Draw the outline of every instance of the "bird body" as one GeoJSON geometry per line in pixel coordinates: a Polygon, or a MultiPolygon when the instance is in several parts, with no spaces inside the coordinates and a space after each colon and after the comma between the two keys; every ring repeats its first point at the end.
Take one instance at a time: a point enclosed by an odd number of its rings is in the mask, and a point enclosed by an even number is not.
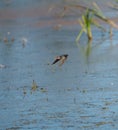
{"type": "Polygon", "coordinates": [[[52,65],[58,62],[59,60],[60,62],[59,66],[60,66],[64,63],[68,56],[68,54],[64,54],[64,55],[57,56],[52,64],[52,65]]]}

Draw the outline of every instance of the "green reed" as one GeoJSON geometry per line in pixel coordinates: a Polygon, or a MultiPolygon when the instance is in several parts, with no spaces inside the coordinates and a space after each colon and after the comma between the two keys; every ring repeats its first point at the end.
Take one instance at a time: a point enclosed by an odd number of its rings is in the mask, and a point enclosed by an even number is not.
{"type": "Polygon", "coordinates": [[[103,15],[102,11],[100,9],[95,2],[94,4],[93,2],[93,6],[94,8],[92,9],[84,6],[78,5],[77,5],[72,6],[80,9],[81,8],[85,10],[85,12],[86,13],[82,14],[81,19],[78,20],[81,27],[81,29],[77,37],[76,38],[76,42],[78,42],[83,33],[87,33],[86,34],[88,38],[88,40],[92,40],[93,37],[92,32],[92,25],[96,26],[98,28],[103,29],[101,30],[105,31],[107,30],[103,27],[102,26],[102,25],[97,22],[100,20],[101,20],[105,22],[109,25],[110,25],[110,34],[112,33],[111,30],[112,26],[113,27],[118,29],[118,25],[113,21],[103,15]],[[98,20],[95,20],[96,19],[98,20]]]}

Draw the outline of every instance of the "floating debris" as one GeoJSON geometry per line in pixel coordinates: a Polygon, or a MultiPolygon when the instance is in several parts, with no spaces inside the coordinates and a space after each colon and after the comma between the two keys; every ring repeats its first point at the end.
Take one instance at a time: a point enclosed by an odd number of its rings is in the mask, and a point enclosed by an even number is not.
{"type": "Polygon", "coordinates": [[[11,36],[11,32],[6,32],[8,33],[4,36],[3,41],[4,43],[13,42],[14,42],[15,38],[14,40],[14,37],[11,36]]]}
{"type": "Polygon", "coordinates": [[[81,91],[84,93],[85,93],[88,91],[86,90],[81,91]]]}
{"type": "Polygon", "coordinates": [[[3,38],[4,43],[7,43],[8,42],[8,38],[6,37],[3,38]]]}
{"type": "Polygon", "coordinates": [[[12,36],[11,41],[12,42],[16,41],[15,40],[12,36]]]}
{"type": "Polygon", "coordinates": [[[6,65],[0,64],[0,68],[6,68],[6,65]]]}
{"type": "Polygon", "coordinates": [[[53,27],[55,31],[56,30],[60,30],[62,26],[63,25],[59,24],[53,27]]]}
{"type": "Polygon", "coordinates": [[[22,46],[25,47],[28,41],[28,39],[24,37],[21,38],[22,46]]]}
{"type": "Polygon", "coordinates": [[[40,88],[40,91],[43,92],[47,92],[46,88],[40,88]]]}
{"type": "Polygon", "coordinates": [[[102,107],[102,110],[108,110],[108,107],[102,107]]]}
{"type": "Polygon", "coordinates": [[[9,35],[12,33],[8,32],[6,33],[9,35]]]}
{"type": "Polygon", "coordinates": [[[32,91],[36,91],[38,87],[38,86],[34,80],[33,81],[31,89],[32,91]]]}
{"type": "Polygon", "coordinates": [[[23,94],[26,95],[27,93],[26,89],[24,87],[23,89],[23,94]]]}

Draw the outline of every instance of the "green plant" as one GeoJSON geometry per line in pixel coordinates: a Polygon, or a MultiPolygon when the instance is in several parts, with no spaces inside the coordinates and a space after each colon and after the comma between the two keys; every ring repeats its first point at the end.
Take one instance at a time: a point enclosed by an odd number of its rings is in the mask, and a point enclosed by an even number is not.
{"type": "Polygon", "coordinates": [[[107,23],[109,26],[110,24],[110,38],[112,33],[111,28],[113,27],[118,29],[118,25],[116,23],[105,16],[104,16],[102,12],[96,3],[93,3],[92,6],[94,8],[89,8],[85,6],[79,5],[74,5],[72,4],[66,7],[65,6],[66,10],[68,9],[72,10],[72,8],[81,10],[84,12],[81,17],[81,19],[79,19],[79,24],[81,25],[81,29],[76,39],[76,42],[78,42],[83,33],[86,33],[88,38],[88,40],[92,40],[93,36],[92,35],[92,25],[96,26],[98,28],[103,29],[101,30],[106,31],[106,29],[101,26],[102,25],[97,22],[100,20],[107,23]]]}
{"type": "MultiPolygon", "coordinates": [[[[76,42],[78,43],[80,39],[80,38],[84,32],[87,35],[88,39],[88,40],[92,40],[93,37],[92,32],[92,25],[96,26],[97,28],[102,29],[105,33],[107,30],[103,27],[102,27],[101,23],[98,22],[101,21],[102,21],[108,24],[110,27],[108,31],[110,35],[110,39],[112,35],[112,27],[116,28],[117,29],[118,29],[118,25],[112,20],[103,15],[102,11],[101,10],[95,2],[94,2],[91,4],[92,8],[87,7],[82,5],[74,4],[73,3],[68,5],[64,5],[63,10],[60,15],[62,16],[60,17],[63,17],[67,15],[67,13],[68,13],[72,12],[77,13],[79,9],[79,12],[80,10],[79,15],[81,11],[82,15],[80,19],[78,20],[81,27],[81,31],[80,29],[79,33],[76,38],[76,42]],[[82,13],[83,12],[85,13],[82,13]]],[[[118,0],[115,0],[117,1],[118,1],[118,0]]]]}
{"type": "Polygon", "coordinates": [[[98,22],[93,19],[95,13],[90,11],[90,10],[87,9],[86,13],[83,15],[82,16],[81,20],[80,18],[79,21],[80,26],[81,24],[81,29],[76,39],[76,42],[78,42],[80,38],[84,31],[87,35],[88,36],[88,40],[92,40],[92,31],[91,26],[93,25],[97,26],[97,27],[102,29],[105,30],[102,26],[99,25],[101,24],[96,23],[98,22]]]}
{"type": "Polygon", "coordinates": [[[31,88],[32,91],[36,91],[38,88],[38,87],[37,83],[33,80],[31,88]]]}
{"type": "MultiPolygon", "coordinates": [[[[118,30],[118,25],[113,21],[103,15],[102,11],[100,9],[97,5],[96,3],[93,3],[94,8],[92,9],[84,6],[78,5],[74,5],[71,7],[81,8],[85,10],[85,12],[82,16],[80,20],[79,18],[79,24],[81,25],[81,29],[76,39],[76,42],[78,42],[80,38],[83,33],[83,32],[87,34],[88,38],[88,40],[92,40],[92,33],[91,29],[92,30],[91,26],[93,25],[97,27],[98,28],[103,29],[101,30],[106,31],[105,28],[104,28],[97,22],[98,21],[94,19],[97,18],[105,22],[110,25],[110,29],[111,29],[111,27],[117,28],[118,30]]],[[[110,31],[110,35],[112,32],[110,31]]]]}

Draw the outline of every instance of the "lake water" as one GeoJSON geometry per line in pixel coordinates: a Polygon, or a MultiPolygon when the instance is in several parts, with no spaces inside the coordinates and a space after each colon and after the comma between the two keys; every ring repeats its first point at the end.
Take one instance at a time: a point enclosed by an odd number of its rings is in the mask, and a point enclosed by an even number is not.
{"type": "MultiPolygon", "coordinates": [[[[71,2],[68,0],[61,0],[57,2],[53,0],[46,1],[32,0],[21,0],[16,2],[15,0],[2,0],[0,3],[0,46],[0,65],[6,65],[0,67],[0,130],[78,130],[118,130],[118,83],[117,79],[118,73],[118,50],[117,52],[118,45],[117,41],[118,37],[117,30],[113,28],[113,36],[111,41],[107,32],[104,37],[99,29],[93,28],[93,39],[92,44],[87,44],[87,40],[85,35],[82,36],[79,46],[75,43],[75,39],[80,29],[76,21],[79,15],[66,11],[68,15],[63,18],[62,15],[63,6],[71,2]],[[57,55],[68,54],[68,58],[61,67],[57,64],[51,65],[57,55]],[[34,80],[36,85],[32,84],[34,80]],[[87,49],[90,47],[91,45],[91,49],[87,49]]],[[[117,11],[110,8],[102,8],[107,4],[107,0],[98,3],[104,11],[106,15],[111,17],[113,13],[113,17],[117,16],[117,11]]],[[[109,28],[109,26],[104,23],[105,28],[109,28]]],[[[86,4],[86,0],[79,3],[86,4]]]]}

